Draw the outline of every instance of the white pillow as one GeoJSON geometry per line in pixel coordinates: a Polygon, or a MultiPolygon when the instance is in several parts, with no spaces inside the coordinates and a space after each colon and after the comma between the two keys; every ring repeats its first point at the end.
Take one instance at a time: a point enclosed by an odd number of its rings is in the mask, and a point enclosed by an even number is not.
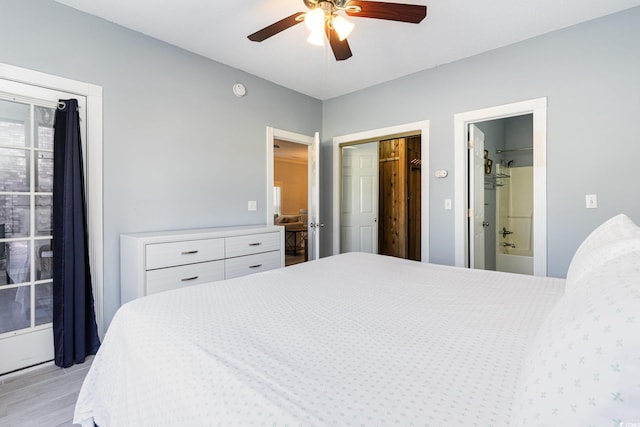
{"type": "Polygon", "coordinates": [[[610,260],[623,254],[640,248],[640,228],[630,218],[623,214],[619,214],[605,222],[593,231],[583,242],[576,251],[568,269],[566,281],[566,293],[574,292],[576,282],[586,275],[595,268],[610,260]]]}
{"type": "Polygon", "coordinates": [[[563,296],[538,331],[524,365],[511,416],[510,426],[615,426],[640,422],[640,251],[634,251],[607,261],[577,282],[575,291],[563,296]]]}

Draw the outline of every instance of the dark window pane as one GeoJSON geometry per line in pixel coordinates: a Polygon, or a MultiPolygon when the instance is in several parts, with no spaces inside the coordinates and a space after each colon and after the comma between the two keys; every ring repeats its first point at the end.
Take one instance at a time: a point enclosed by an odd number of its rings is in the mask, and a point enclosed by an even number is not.
{"type": "Polygon", "coordinates": [[[30,233],[30,200],[29,196],[17,195],[0,195],[0,227],[2,227],[4,232],[4,237],[10,238],[21,237],[28,237],[30,233]]]}
{"type": "Polygon", "coordinates": [[[52,283],[41,284],[35,285],[35,322],[36,326],[52,322],[52,283]]]}
{"type": "Polygon", "coordinates": [[[0,289],[0,333],[4,333],[30,327],[30,286],[23,286],[23,287],[7,289],[0,289]]]}
{"type": "Polygon", "coordinates": [[[13,192],[25,192],[30,191],[30,185],[29,168],[30,156],[29,151],[25,150],[16,149],[0,148],[0,191],[13,192]]]}
{"type": "Polygon", "coordinates": [[[36,207],[35,205],[36,216],[35,220],[36,232],[36,236],[43,236],[52,235],[52,196],[36,196],[35,199],[36,207]]]}
{"type": "Polygon", "coordinates": [[[52,265],[53,261],[52,240],[35,240],[36,252],[36,273],[37,275],[36,280],[46,280],[52,278],[52,265]]]}
{"type": "Polygon", "coordinates": [[[30,109],[29,105],[5,100],[0,100],[0,145],[14,147],[25,147],[29,146],[29,132],[27,131],[30,121],[30,109]]]}
{"type": "Polygon", "coordinates": [[[36,138],[34,147],[53,150],[53,127],[55,110],[52,108],[37,106],[35,108],[36,138]]]}
{"type": "Polygon", "coordinates": [[[53,152],[41,151],[35,151],[36,167],[36,179],[35,192],[53,192],[53,152]]]}
{"type": "Polygon", "coordinates": [[[30,243],[27,241],[19,241],[17,242],[9,242],[5,243],[6,247],[6,272],[9,284],[16,284],[28,282],[30,279],[30,243]]]}

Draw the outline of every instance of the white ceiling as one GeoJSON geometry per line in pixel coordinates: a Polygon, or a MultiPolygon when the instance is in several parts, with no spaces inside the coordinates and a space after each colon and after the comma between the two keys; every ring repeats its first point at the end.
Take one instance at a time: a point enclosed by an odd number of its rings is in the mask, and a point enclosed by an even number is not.
{"type": "Polygon", "coordinates": [[[307,10],[301,0],[57,0],[61,3],[258,76],[321,100],[327,99],[513,43],[632,7],[640,5],[640,0],[394,0],[391,1],[427,5],[427,18],[419,25],[364,18],[347,18],[357,25],[348,40],[354,57],[336,63],[329,47],[315,47],[306,42],[307,31],[304,25],[297,25],[282,32],[261,43],[251,42],[245,36],[296,12],[307,10]]]}

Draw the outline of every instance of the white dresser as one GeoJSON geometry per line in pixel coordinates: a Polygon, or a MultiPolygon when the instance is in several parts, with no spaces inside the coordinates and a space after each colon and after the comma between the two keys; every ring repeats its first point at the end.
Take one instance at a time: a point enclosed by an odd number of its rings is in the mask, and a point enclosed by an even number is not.
{"type": "Polygon", "coordinates": [[[121,304],[125,303],[139,297],[186,286],[237,277],[257,272],[284,267],[284,227],[257,225],[249,226],[124,234],[120,236],[121,268],[121,304]]]}

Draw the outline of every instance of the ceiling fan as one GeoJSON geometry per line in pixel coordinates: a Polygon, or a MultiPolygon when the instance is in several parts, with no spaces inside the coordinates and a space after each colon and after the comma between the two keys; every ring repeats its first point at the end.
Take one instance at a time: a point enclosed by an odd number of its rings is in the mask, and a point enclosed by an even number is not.
{"type": "Polygon", "coordinates": [[[427,6],[374,1],[338,0],[302,0],[310,10],[306,12],[297,12],[258,31],[248,36],[249,41],[261,42],[287,29],[304,21],[311,33],[307,41],[313,44],[323,45],[325,34],[328,39],[336,60],[341,61],[351,57],[352,53],[346,38],[350,33],[354,25],[342,17],[338,12],[343,11],[349,16],[380,19],[419,24],[426,16],[427,6]]]}

